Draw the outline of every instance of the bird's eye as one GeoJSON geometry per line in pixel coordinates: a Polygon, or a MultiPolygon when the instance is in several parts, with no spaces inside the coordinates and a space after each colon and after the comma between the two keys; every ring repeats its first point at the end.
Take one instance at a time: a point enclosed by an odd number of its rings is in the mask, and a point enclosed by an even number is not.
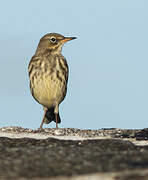
{"type": "Polygon", "coordinates": [[[51,37],[50,40],[53,44],[54,43],[56,42],[56,39],[53,37],[51,37]]]}

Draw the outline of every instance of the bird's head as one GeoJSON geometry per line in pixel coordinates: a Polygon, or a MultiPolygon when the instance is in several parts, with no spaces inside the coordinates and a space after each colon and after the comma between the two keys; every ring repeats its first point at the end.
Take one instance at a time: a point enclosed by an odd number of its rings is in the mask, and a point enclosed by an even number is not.
{"type": "Polygon", "coordinates": [[[43,36],[40,40],[39,44],[38,45],[37,51],[47,51],[55,53],[57,53],[61,52],[62,47],[66,42],[77,38],[75,37],[64,37],[63,35],[56,33],[49,33],[51,34],[47,34],[43,36]]]}

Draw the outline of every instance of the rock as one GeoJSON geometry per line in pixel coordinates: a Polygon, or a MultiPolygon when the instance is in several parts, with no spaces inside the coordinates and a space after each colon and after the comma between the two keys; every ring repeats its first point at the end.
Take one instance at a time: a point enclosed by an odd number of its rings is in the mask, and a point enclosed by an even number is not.
{"type": "Polygon", "coordinates": [[[49,178],[52,179],[69,179],[73,180],[86,179],[104,179],[108,180],[113,179],[120,180],[129,179],[148,179],[148,152],[147,129],[139,130],[104,129],[98,130],[83,130],[70,128],[64,129],[47,129],[39,130],[24,129],[20,127],[4,127],[0,129],[0,179],[6,180],[29,179],[44,180],[49,178]]]}

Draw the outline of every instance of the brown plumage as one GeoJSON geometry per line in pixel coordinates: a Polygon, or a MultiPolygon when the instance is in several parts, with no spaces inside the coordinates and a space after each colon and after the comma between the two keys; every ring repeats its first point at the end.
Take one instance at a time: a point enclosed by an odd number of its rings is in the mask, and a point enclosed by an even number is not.
{"type": "Polygon", "coordinates": [[[32,58],[29,64],[28,69],[30,81],[30,88],[32,95],[38,103],[40,103],[44,108],[44,114],[43,119],[41,123],[40,128],[42,128],[43,123],[49,123],[52,121],[56,122],[56,127],[58,127],[57,124],[61,122],[61,120],[59,114],[59,105],[64,99],[66,95],[67,90],[68,72],[68,66],[66,60],[62,54],[61,55],[61,50],[64,43],[71,40],[75,39],[75,37],[65,37],[59,34],[55,33],[49,33],[51,34],[47,34],[41,38],[39,43],[35,54],[32,58]]]}

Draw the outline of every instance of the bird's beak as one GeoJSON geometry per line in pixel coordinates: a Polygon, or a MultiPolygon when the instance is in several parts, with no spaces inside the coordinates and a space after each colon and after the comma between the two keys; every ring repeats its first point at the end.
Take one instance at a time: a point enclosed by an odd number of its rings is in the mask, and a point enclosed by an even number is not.
{"type": "Polygon", "coordinates": [[[61,41],[64,42],[65,42],[76,39],[76,37],[66,37],[61,41]]]}

